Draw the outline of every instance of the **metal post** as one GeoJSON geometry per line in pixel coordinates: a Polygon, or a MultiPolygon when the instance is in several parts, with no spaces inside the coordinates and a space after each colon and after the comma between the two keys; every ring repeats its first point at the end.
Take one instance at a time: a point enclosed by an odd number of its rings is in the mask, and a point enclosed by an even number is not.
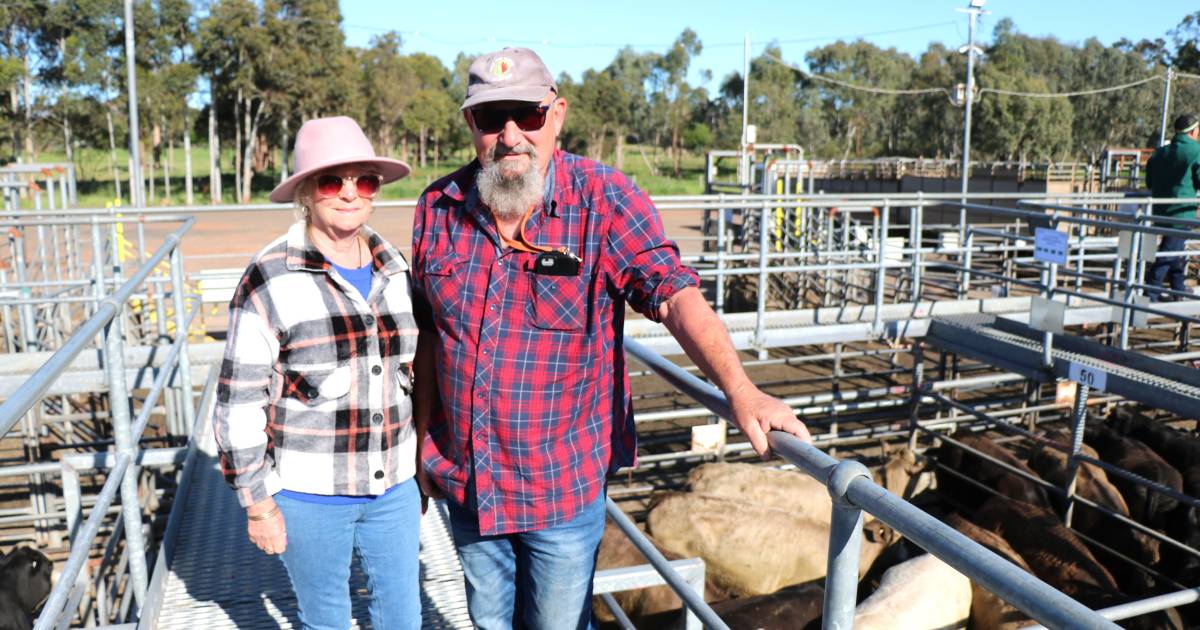
{"type": "MultiPolygon", "coordinates": [[[[1045,281],[1044,294],[1047,300],[1053,300],[1055,287],[1057,279],[1057,264],[1052,262],[1047,264],[1047,268],[1045,272],[1045,281]]],[[[1049,331],[1043,331],[1043,366],[1050,369],[1053,365],[1052,351],[1053,337],[1053,333],[1049,331]]]]}
{"type": "Polygon", "coordinates": [[[858,461],[845,460],[833,467],[829,475],[827,486],[832,499],[832,507],[823,617],[823,629],[852,629],[856,603],[862,536],[863,515],[861,510],[848,501],[846,495],[850,483],[859,476],[871,480],[870,471],[858,461]]]}
{"type": "Polygon", "coordinates": [[[123,304],[116,304],[117,310],[112,319],[104,330],[106,367],[109,390],[110,417],[112,422],[117,454],[125,454],[132,459],[121,481],[120,490],[126,542],[130,558],[130,573],[136,601],[141,606],[148,584],[142,516],[138,493],[139,467],[133,464],[136,459],[136,439],[131,434],[131,421],[124,358],[124,342],[121,324],[123,317],[123,304]]]}
{"type": "MultiPolygon", "coordinates": [[[[1142,233],[1133,230],[1131,241],[1130,254],[1128,262],[1126,294],[1122,311],[1121,329],[1119,339],[1119,347],[1124,350],[1128,348],[1129,327],[1131,322],[1132,312],[1128,306],[1138,293],[1134,286],[1138,279],[1139,262],[1141,255],[1142,233]]],[[[1145,216],[1151,214],[1150,203],[1147,202],[1145,215],[1135,210],[1133,221],[1134,226],[1141,226],[1145,216]]]]}
{"type": "Polygon", "coordinates": [[[915,449],[918,432],[919,420],[919,412],[922,396],[922,386],[924,379],[924,369],[923,340],[918,337],[913,341],[912,348],[913,374],[912,378],[909,422],[910,434],[908,443],[909,449],[915,449]]]}
{"type": "Polygon", "coordinates": [[[184,434],[190,434],[194,421],[194,410],[193,385],[191,380],[190,363],[187,338],[188,330],[187,314],[184,293],[186,289],[184,282],[181,245],[176,244],[171,253],[172,296],[175,313],[176,336],[182,336],[181,348],[177,364],[178,368],[178,381],[183,405],[182,409],[183,413],[184,434]]]}
{"type": "Polygon", "coordinates": [[[716,281],[715,310],[719,315],[724,313],[724,293],[725,289],[724,260],[726,245],[726,218],[725,193],[719,193],[720,206],[718,211],[717,224],[716,263],[717,272],[716,281]]]}
{"type": "Polygon", "coordinates": [[[136,74],[134,29],[133,16],[133,0],[124,0],[124,15],[125,49],[127,64],[128,101],[129,115],[129,143],[131,166],[130,182],[131,186],[130,195],[133,207],[138,208],[145,207],[139,150],[140,145],[136,74]]]}
{"type": "Polygon", "coordinates": [[[1166,144],[1167,127],[1171,85],[1174,74],[1174,67],[1168,67],[1165,79],[1162,104],[1160,131],[1158,146],[1166,144]]]}
{"type": "Polygon", "coordinates": [[[1068,481],[1065,489],[1067,502],[1064,519],[1064,523],[1067,527],[1071,526],[1075,503],[1074,501],[1079,463],[1078,457],[1081,451],[1085,430],[1087,399],[1091,388],[1086,384],[1077,382],[1077,387],[1073,410],[1072,437],[1071,451],[1068,458],[1068,481]]]}
{"type": "Polygon", "coordinates": [[[964,252],[962,257],[963,263],[963,270],[959,275],[960,281],[957,296],[958,300],[966,299],[969,291],[971,276],[970,272],[972,263],[974,231],[967,231],[964,240],[960,241],[960,245],[964,247],[964,252]]]}
{"type": "Polygon", "coordinates": [[[882,320],[882,306],[884,302],[884,297],[886,277],[886,244],[889,225],[890,203],[889,199],[884,199],[881,216],[879,222],[877,265],[875,299],[875,308],[873,326],[874,334],[881,335],[883,331],[882,320]]]}
{"type": "Polygon", "coordinates": [[[767,353],[764,346],[765,332],[765,322],[766,298],[768,290],[767,259],[768,237],[767,221],[769,211],[768,204],[765,200],[761,205],[759,225],[759,270],[755,333],[755,344],[758,350],[758,358],[762,360],[767,358],[767,353]]]}

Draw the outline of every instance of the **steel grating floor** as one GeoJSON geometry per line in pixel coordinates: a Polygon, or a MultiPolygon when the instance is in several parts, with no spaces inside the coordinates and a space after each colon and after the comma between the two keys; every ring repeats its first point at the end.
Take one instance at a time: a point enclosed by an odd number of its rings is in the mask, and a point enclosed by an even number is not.
{"type": "MultiPolygon", "coordinates": [[[[245,518],[232,491],[225,484],[219,471],[211,433],[200,436],[191,476],[191,482],[171,566],[163,584],[163,601],[155,627],[167,630],[297,628],[296,601],[280,559],[265,555],[250,544],[245,532],[245,518]]],[[[420,559],[424,629],[470,628],[462,574],[449,531],[447,510],[443,502],[432,502],[421,522],[420,559]]],[[[364,577],[355,558],[351,580],[353,624],[354,628],[370,628],[364,577]]]]}
{"type": "MultiPolygon", "coordinates": [[[[1174,364],[1132,351],[1122,350],[1072,335],[1055,335],[1051,344],[1052,373],[1059,378],[1069,378],[1072,363],[1106,374],[1107,380],[1106,391],[1155,407],[1172,411],[1184,418],[1195,418],[1200,412],[1200,372],[1190,367],[1174,364]]],[[[1043,381],[1041,332],[1021,323],[988,314],[975,314],[934,319],[925,340],[933,345],[970,356],[1043,381]]]]}

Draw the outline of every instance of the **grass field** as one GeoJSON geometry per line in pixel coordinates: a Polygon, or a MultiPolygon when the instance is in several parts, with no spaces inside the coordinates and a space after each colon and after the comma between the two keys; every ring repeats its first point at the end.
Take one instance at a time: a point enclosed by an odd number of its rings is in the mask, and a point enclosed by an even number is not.
{"type": "MultiPolygon", "coordinates": [[[[680,178],[672,177],[670,155],[661,149],[657,154],[648,146],[643,153],[637,145],[627,145],[623,170],[651,195],[684,194],[699,194],[704,191],[703,172],[705,160],[703,155],[685,154],[680,178]],[[651,174],[650,164],[657,170],[657,175],[651,174]]],[[[77,182],[80,207],[101,208],[116,198],[108,151],[84,148],[76,152],[77,182]]],[[[386,186],[381,193],[382,199],[399,199],[414,198],[433,180],[466,164],[474,155],[468,150],[461,150],[435,166],[430,160],[425,167],[414,166],[414,171],[408,178],[386,186]]],[[[186,201],[184,189],[184,152],[181,146],[170,153],[170,196],[164,195],[164,180],[161,166],[156,170],[153,197],[147,187],[147,198],[151,206],[183,205],[186,201]]],[[[194,201],[198,204],[209,204],[209,175],[207,146],[193,146],[192,151],[194,201]]],[[[251,203],[265,203],[269,192],[280,179],[276,171],[265,171],[254,176],[251,203]]],[[[222,151],[223,203],[234,203],[233,152],[222,151]]],[[[121,178],[128,177],[128,150],[118,150],[117,157],[121,178]]],[[[38,155],[38,162],[65,162],[65,154],[52,152],[38,155]]],[[[128,180],[121,181],[121,194],[128,203],[128,180]]],[[[25,200],[24,207],[33,207],[31,200],[25,200]]]]}

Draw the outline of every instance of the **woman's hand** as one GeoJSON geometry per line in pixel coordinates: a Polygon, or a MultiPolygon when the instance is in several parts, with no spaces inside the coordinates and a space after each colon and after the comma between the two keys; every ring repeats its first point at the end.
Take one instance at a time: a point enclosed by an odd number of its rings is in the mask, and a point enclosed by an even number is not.
{"type": "Polygon", "coordinates": [[[286,530],[284,518],[273,499],[266,500],[247,507],[248,527],[248,534],[251,541],[259,548],[268,554],[281,554],[286,549],[287,543],[286,530]]]}

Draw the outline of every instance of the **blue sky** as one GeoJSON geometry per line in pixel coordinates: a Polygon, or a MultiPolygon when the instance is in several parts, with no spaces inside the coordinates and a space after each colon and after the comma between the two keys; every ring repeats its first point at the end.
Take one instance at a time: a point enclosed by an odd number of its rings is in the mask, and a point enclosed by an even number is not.
{"type": "MultiPolygon", "coordinates": [[[[742,69],[744,34],[750,35],[752,57],[771,41],[779,41],[785,60],[802,64],[805,51],[841,39],[862,39],[916,56],[935,40],[957,48],[967,39],[967,15],[954,10],[966,6],[966,1],[917,0],[901,1],[865,0],[742,0],[717,2],[704,0],[604,0],[600,2],[524,1],[415,1],[341,0],[347,44],[364,47],[372,37],[391,29],[401,33],[404,52],[426,52],[437,56],[449,67],[458,52],[482,53],[509,45],[526,45],[537,51],[555,74],[565,71],[578,78],[585,69],[606,67],[621,47],[628,45],[639,51],[664,52],[686,26],[698,33],[704,50],[693,63],[692,82],[699,82],[698,69],[712,70],[711,90],[716,89],[725,75],[742,69]]],[[[1163,38],[1184,16],[1200,9],[1195,1],[1155,0],[1148,2],[1105,0],[989,0],[984,8],[992,12],[981,19],[980,35],[987,39],[998,20],[1011,17],[1019,31],[1033,35],[1052,35],[1066,42],[1079,42],[1094,36],[1107,45],[1121,39],[1163,38]]]]}

